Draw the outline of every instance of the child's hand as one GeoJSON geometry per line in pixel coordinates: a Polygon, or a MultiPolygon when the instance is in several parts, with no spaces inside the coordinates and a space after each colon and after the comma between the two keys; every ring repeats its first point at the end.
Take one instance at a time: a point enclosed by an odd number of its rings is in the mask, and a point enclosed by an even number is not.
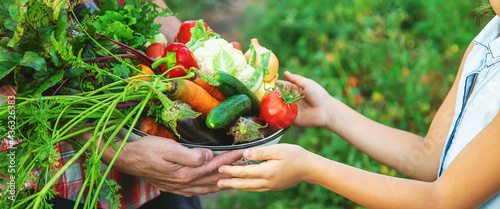
{"type": "Polygon", "coordinates": [[[305,97],[297,102],[298,108],[298,114],[296,118],[292,124],[299,127],[312,127],[325,126],[330,120],[330,110],[332,110],[332,100],[334,100],[324,88],[314,81],[299,75],[293,74],[287,71],[284,74],[287,81],[278,81],[279,84],[284,84],[290,87],[294,91],[299,92],[305,97]]]}
{"type": "Polygon", "coordinates": [[[308,175],[312,172],[306,167],[310,165],[314,155],[301,147],[296,145],[286,144],[271,145],[273,146],[246,149],[243,154],[246,159],[255,161],[262,160],[268,160],[259,164],[236,166],[232,166],[224,165],[219,168],[219,172],[231,175],[238,178],[224,179],[218,180],[217,186],[224,188],[233,188],[248,191],[258,191],[283,190],[291,187],[303,181],[307,181],[308,175]]]}

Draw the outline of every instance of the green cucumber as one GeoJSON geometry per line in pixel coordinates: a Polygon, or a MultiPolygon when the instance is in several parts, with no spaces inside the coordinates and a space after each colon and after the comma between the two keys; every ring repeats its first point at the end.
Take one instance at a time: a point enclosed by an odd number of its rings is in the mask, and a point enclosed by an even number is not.
{"type": "Polygon", "coordinates": [[[251,102],[249,97],[244,94],[238,94],[233,96],[229,97],[214,108],[210,112],[207,116],[206,120],[206,124],[208,128],[215,129],[224,127],[229,124],[234,120],[250,112],[251,106],[251,102]]]}
{"type": "Polygon", "coordinates": [[[243,83],[235,77],[223,71],[220,71],[215,74],[214,78],[221,84],[217,87],[226,98],[236,95],[240,94],[244,94],[249,97],[251,103],[251,107],[250,114],[254,116],[260,116],[260,101],[254,93],[243,83]]]}

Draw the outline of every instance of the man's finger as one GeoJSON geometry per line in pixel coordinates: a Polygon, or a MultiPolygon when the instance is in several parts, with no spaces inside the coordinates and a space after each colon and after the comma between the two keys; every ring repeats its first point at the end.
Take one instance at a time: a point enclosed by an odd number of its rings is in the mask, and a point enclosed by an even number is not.
{"type": "Polygon", "coordinates": [[[219,167],[223,165],[227,165],[231,164],[240,159],[243,158],[243,151],[245,150],[236,150],[228,152],[227,152],[214,157],[212,160],[205,165],[198,168],[200,172],[204,174],[210,172],[217,171],[219,167]]]}
{"type": "Polygon", "coordinates": [[[184,185],[187,187],[200,186],[215,186],[220,179],[227,179],[231,178],[231,176],[223,173],[218,173],[214,172],[202,176],[184,185]]]}
{"type": "Polygon", "coordinates": [[[175,141],[174,143],[169,143],[165,145],[165,149],[163,153],[163,159],[168,161],[187,166],[193,167],[197,167],[202,165],[213,159],[213,154],[211,150],[207,149],[196,148],[192,149],[185,147],[175,141]]]}
{"type": "Polygon", "coordinates": [[[196,177],[193,179],[196,179],[213,172],[216,173],[219,167],[223,165],[228,165],[242,158],[243,156],[243,150],[235,150],[233,151],[227,152],[223,154],[219,155],[215,157],[209,162],[203,165],[196,167],[189,168],[189,175],[196,177]]]}
{"type": "Polygon", "coordinates": [[[207,186],[201,186],[191,187],[174,190],[163,190],[160,188],[161,191],[172,193],[181,195],[189,197],[192,196],[201,195],[218,192],[222,190],[224,190],[224,188],[221,188],[216,185],[211,185],[207,186]]]}

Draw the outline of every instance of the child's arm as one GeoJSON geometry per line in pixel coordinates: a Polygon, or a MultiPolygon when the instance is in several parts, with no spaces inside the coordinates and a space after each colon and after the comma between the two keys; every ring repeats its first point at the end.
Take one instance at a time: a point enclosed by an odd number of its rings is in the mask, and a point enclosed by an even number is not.
{"type": "Polygon", "coordinates": [[[497,113],[495,119],[463,149],[446,170],[441,177],[433,182],[426,182],[387,176],[369,172],[327,159],[307,151],[297,145],[281,144],[264,147],[252,148],[244,151],[244,156],[250,160],[268,160],[258,165],[236,166],[220,166],[219,171],[239,178],[219,180],[218,186],[253,191],[283,190],[301,182],[308,182],[320,185],[349,199],[368,208],[476,208],[500,191],[500,159],[500,139],[500,114],[497,113]]]}
{"type": "MultiPolygon", "coordinates": [[[[425,138],[411,133],[383,125],[360,114],[346,105],[329,95],[320,85],[313,81],[304,77],[286,72],[285,77],[289,82],[282,82],[292,87],[292,89],[299,90],[305,96],[304,99],[298,102],[299,114],[293,124],[300,127],[324,127],[337,134],[360,150],[381,163],[393,168],[406,175],[415,179],[429,181],[436,179],[440,158],[453,117],[456,94],[458,84],[463,66],[464,61],[462,61],[457,77],[452,87],[436,115],[425,138]]],[[[464,56],[465,59],[472,48],[472,42],[464,56]]]]}

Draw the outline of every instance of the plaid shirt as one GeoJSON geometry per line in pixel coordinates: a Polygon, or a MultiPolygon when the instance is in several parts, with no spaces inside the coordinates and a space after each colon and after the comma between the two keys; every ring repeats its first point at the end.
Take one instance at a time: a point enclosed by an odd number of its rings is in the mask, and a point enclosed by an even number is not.
{"type": "MultiPolygon", "coordinates": [[[[150,184],[139,178],[113,170],[111,170],[105,178],[114,180],[122,187],[118,192],[121,196],[120,200],[121,208],[126,209],[139,207],[143,204],[151,200],[160,194],[159,190],[150,184]]],[[[56,196],[71,200],[76,201],[85,179],[85,167],[83,166],[85,162],[85,155],[81,155],[79,159],[74,162],[54,184],[56,193],[56,196]]],[[[61,141],[55,145],[56,148],[59,154],[58,162],[55,166],[56,170],[60,170],[77,152],[73,147],[71,143],[65,141],[61,141]]],[[[1,141],[0,151],[5,151],[22,142],[19,138],[19,141],[9,140],[5,138],[1,141]]],[[[15,87],[9,85],[0,86],[0,95],[9,96],[16,96],[15,87]]],[[[100,200],[96,206],[100,208],[109,208],[109,201],[103,198],[107,195],[102,195],[100,200]]],[[[101,164],[101,173],[103,174],[107,167],[105,164],[101,164]]],[[[80,202],[83,203],[87,196],[87,188],[80,202]]],[[[34,181],[30,182],[27,182],[26,186],[34,188],[34,181]]],[[[0,105],[4,104],[3,98],[0,98],[0,105]]],[[[39,173],[35,170],[33,174],[36,175],[39,173]]],[[[101,191],[106,191],[106,188],[102,188],[101,191]]]]}

